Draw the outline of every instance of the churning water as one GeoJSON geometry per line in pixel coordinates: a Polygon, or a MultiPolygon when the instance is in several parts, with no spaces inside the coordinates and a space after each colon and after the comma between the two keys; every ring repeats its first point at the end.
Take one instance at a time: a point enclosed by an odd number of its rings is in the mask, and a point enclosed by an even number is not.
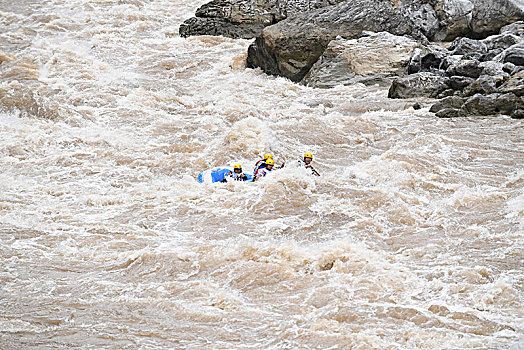
{"type": "Polygon", "coordinates": [[[413,101],[388,100],[386,89],[359,85],[322,90],[306,87],[244,67],[249,41],[207,36],[180,39],[177,27],[208,0],[0,0],[0,349],[80,348],[115,349],[524,349],[524,130],[522,121],[503,117],[439,120],[425,109],[413,110],[413,101]],[[195,175],[210,167],[240,163],[249,171],[263,153],[272,152],[278,162],[293,163],[309,150],[322,177],[312,177],[299,168],[287,167],[257,183],[197,184],[195,175]]]}

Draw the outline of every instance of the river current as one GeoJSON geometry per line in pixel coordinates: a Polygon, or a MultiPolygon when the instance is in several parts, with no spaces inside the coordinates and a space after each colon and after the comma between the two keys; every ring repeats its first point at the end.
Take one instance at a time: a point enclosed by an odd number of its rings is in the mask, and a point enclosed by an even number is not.
{"type": "Polygon", "coordinates": [[[207,36],[179,38],[178,26],[206,1],[160,0],[0,0],[0,349],[8,349],[438,349],[524,349],[524,122],[506,117],[438,119],[425,108],[413,109],[414,100],[388,100],[386,88],[358,85],[315,90],[244,66],[249,41],[207,36]],[[294,164],[306,152],[314,153],[314,164],[322,177],[309,176],[304,169],[288,166],[256,183],[197,184],[196,177],[201,170],[240,163],[248,172],[267,151],[274,154],[276,163],[294,164]]]}

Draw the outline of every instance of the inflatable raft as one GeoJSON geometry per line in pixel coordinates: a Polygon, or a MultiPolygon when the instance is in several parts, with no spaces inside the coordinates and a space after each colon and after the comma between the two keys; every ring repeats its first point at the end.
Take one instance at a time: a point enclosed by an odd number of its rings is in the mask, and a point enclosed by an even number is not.
{"type": "MultiPolygon", "coordinates": [[[[211,169],[200,172],[197,178],[199,183],[208,183],[223,182],[234,181],[233,174],[233,169],[225,167],[216,167],[211,169]]],[[[246,183],[253,181],[253,175],[244,173],[247,177],[246,183]]]]}

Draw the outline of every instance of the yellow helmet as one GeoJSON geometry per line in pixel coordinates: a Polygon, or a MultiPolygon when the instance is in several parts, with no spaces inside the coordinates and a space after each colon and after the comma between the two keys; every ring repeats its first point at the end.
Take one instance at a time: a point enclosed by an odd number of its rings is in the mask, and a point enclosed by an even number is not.
{"type": "Polygon", "coordinates": [[[235,164],[233,168],[236,169],[242,169],[242,166],[239,164],[235,164]]]}
{"type": "Polygon", "coordinates": [[[274,166],[275,163],[273,159],[269,158],[271,159],[267,159],[266,161],[266,165],[270,165],[274,166]]]}
{"type": "Polygon", "coordinates": [[[273,155],[268,153],[264,155],[264,160],[271,159],[273,159],[273,155]]]}
{"type": "Polygon", "coordinates": [[[304,154],[304,158],[309,158],[313,159],[313,157],[312,153],[308,152],[304,154]]]}

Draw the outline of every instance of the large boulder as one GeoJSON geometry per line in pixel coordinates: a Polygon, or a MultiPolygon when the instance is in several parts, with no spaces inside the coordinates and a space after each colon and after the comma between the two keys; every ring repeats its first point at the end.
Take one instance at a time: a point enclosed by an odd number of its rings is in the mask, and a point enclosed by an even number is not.
{"type": "Polygon", "coordinates": [[[449,118],[465,116],[485,116],[508,115],[514,118],[522,118],[522,114],[524,105],[524,100],[513,93],[494,93],[489,95],[477,94],[468,98],[461,98],[456,96],[445,98],[437,102],[430,108],[430,112],[435,113],[437,117],[445,118],[449,118]]]}
{"type": "Polygon", "coordinates": [[[473,39],[461,37],[454,40],[449,48],[453,55],[462,55],[474,52],[478,53],[483,54],[487,52],[487,48],[486,44],[481,41],[473,39]]]}
{"type": "Polygon", "coordinates": [[[479,62],[475,60],[471,60],[465,59],[467,60],[462,60],[457,63],[452,65],[447,68],[446,73],[449,76],[462,76],[474,78],[478,78],[482,74],[482,69],[479,62]]]}
{"type": "Polygon", "coordinates": [[[495,50],[499,49],[504,50],[522,41],[522,37],[517,35],[508,33],[503,33],[505,34],[493,35],[488,37],[480,41],[485,44],[488,51],[495,50]]]}
{"type": "Polygon", "coordinates": [[[457,91],[461,91],[468,86],[472,84],[475,80],[474,78],[461,76],[451,76],[449,79],[449,85],[452,89],[457,91]]]}
{"type": "Polygon", "coordinates": [[[347,85],[356,83],[375,84],[389,86],[393,77],[405,74],[407,65],[412,51],[421,45],[416,41],[402,36],[396,36],[386,32],[369,33],[358,39],[347,40],[340,37],[330,42],[327,48],[302,81],[305,85],[324,88],[340,85],[347,85]]]}
{"type": "Polygon", "coordinates": [[[481,76],[464,89],[463,95],[468,96],[472,96],[476,94],[482,94],[486,95],[491,94],[498,92],[495,79],[489,75],[481,75],[481,76]]]}
{"type": "MultiPolygon", "coordinates": [[[[396,0],[388,1],[366,0],[352,0],[315,10],[298,14],[265,28],[262,33],[250,47],[248,51],[247,67],[260,67],[269,74],[284,76],[294,81],[301,81],[324,51],[330,41],[339,36],[349,39],[357,39],[363,31],[386,31],[396,35],[408,35],[420,40],[450,40],[460,36],[467,36],[480,39],[499,32],[502,27],[515,21],[524,19],[524,7],[521,0],[396,0]]],[[[477,42],[482,52],[471,52],[478,56],[483,54],[488,50],[484,42],[477,42]]],[[[466,45],[462,45],[458,52],[467,51],[466,45]]]]}
{"type": "Polygon", "coordinates": [[[309,0],[295,1],[289,0],[285,1],[279,0],[214,0],[203,5],[196,11],[195,16],[185,21],[179,28],[179,32],[182,37],[187,37],[193,35],[220,35],[235,38],[244,38],[248,39],[256,37],[260,35],[264,27],[271,25],[288,17],[291,17],[299,13],[310,11],[319,8],[336,4],[345,0],[309,0]]]}
{"type": "Polygon", "coordinates": [[[524,71],[520,71],[509,79],[503,84],[499,87],[499,91],[505,93],[512,93],[518,96],[524,96],[524,71]]]}
{"type": "MultiPolygon", "coordinates": [[[[446,69],[449,65],[445,61],[450,54],[446,48],[436,44],[431,44],[429,45],[421,45],[421,47],[413,50],[407,68],[407,73],[412,74],[420,72],[435,72],[446,69]]],[[[463,57],[461,56],[453,56],[457,58],[456,63],[463,57]]]]}
{"type": "Polygon", "coordinates": [[[410,1],[406,0],[399,1],[353,0],[301,14],[265,28],[262,33],[250,47],[248,51],[248,67],[260,67],[269,74],[281,75],[298,82],[303,78],[322,54],[330,41],[339,36],[349,39],[355,39],[361,36],[362,31],[370,31],[377,32],[386,31],[396,35],[409,35],[416,38],[422,39],[433,34],[438,30],[439,24],[432,7],[421,0],[410,1]]]}
{"type": "Polygon", "coordinates": [[[393,98],[402,98],[425,97],[435,98],[441,93],[449,88],[449,79],[445,77],[427,72],[422,72],[397,78],[392,82],[388,93],[388,97],[393,98]]]}
{"type": "Polygon", "coordinates": [[[447,40],[451,40],[457,37],[462,36],[474,38],[484,38],[489,35],[498,33],[502,26],[524,19],[524,3],[520,0],[436,0],[435,8],[438,16],[442,24],[442,29],[439,35],[441,36],[433,39],[447,40]]]}
{"type": "Polygon", "coordinates": [[[486,95],[477,94],[469,98],[460,109],[463,110],[465,115],[480,116],[487,116],[503,114],[506,115],[511,115],[515,110],[520,108],[522,102],[520,98],[514,94],[510,93],[502,94],[498,93],[486,95]]]}
{"type": "Polygon", "coordinates": [[[501,28],[500,33],[501,34],[510,34],[518,36],[522,38],[524,38],[524,21],[518,21],[513,23],[512,23],[505,26],[501,28]]]}
{"type": "Polygon", "coordinates": [[[513,64],[517,66],[524,66],[524,41],[508,48],[495,58],[495,59],[500,61],[504,63],[508,62],[513,64]]]}

